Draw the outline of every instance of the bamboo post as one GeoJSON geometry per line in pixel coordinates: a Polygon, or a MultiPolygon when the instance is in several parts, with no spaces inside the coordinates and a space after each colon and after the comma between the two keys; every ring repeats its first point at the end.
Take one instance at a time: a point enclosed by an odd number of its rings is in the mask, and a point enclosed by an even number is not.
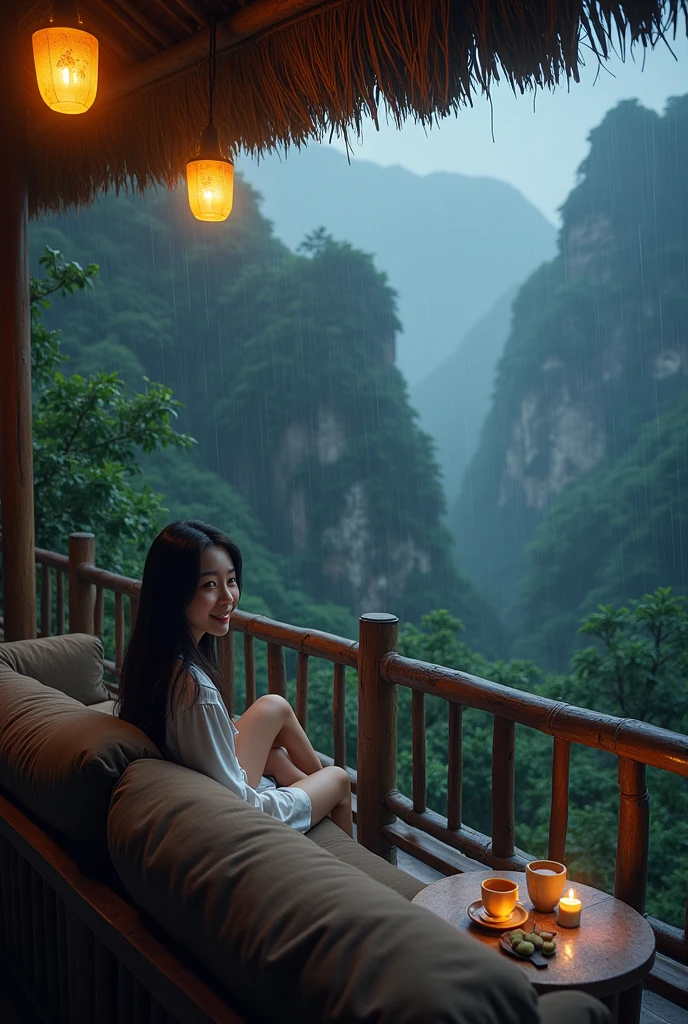
{"type": "Polygon", "coordinates": [[[413,804],[414,812],[423,813],[426,809],[427,790],[426,767],[426,731],[425,708],[425,693],[414,689],[412,693],[412,774],[413,804]]]}
{"type": "Polygon", "coordinates": [[[397,724],[397,686],[383,681],[380,671],[380,661],[387,654],[396,649],[398,634],[398,618],[392,615],[372,613],[361,616],[359,623],[359,665],[358,669],[359,689],[358,713],[357,788],[357,838],[361,844],[392,863],[396,863],[396,849],[382,832],[382,827],[395,821],[395,815],[385,807],[384,800],[396,784],[397,724]]]}
{"type": "Polygon", "coordinates": [[[309,656],[303,652],[299,652],[297,663],[296,704],[296,712],[297,718],[303,729],[307,732],[308,712],[309,668],[309,656]]]}
{"type": "Polygon", "coordinates": [[[494,855],[505,858],[513,856],[515,843],[515,813],[514,806],[515,784],[515,722],[495,715],[494,721],[492,763],[492,851],[494,855]]]}
{"type": "Polygon", "coordinates": [[[25,104],[21,84],[24,76],[21,58],[23,51],[18,32],[18,4],[2,3],[0,9],[0,131],[3,142],[3,184],[0,190],[0,375],[0,480],[2,496],[0,507],[2,530],[4,635],[6,641],[35,638],[37,628],[32,445],[30,310],[28,245],[28,196],[26,150],[25,104]]]}
{"type": "Polygon", "coordinates": [[[570,759],[570,742],[559,738],[555,736],[553,746],[552,779],[550,824],[549,833],[548,858],[561,863],[565,862],[565,852],[568,818],[569,773],[570,759]]]}
{"type": "Polygon", "coordinates": [[[461,828],[462,810],[462,774],[463,764],[462,741],[462,727],[463,707],[450,701],[448,710],[449,720],[448,778],[447,827],[452,830],[461,828]]]}
{"type": "Polygon", "coordinates": [[[95,588],[93,584],[81,582],[78,576],[78,569],[82,564],[95,565],[95,536],[90,533],[74,533],[69,536],[68,548],[69,566],[69,628],[71,633],[93,633],[95,608],[95,588]]]}
{"type": "Polygon", "coordinates": [[[644,764],[620,757],[618,763],[618,779],[620,796],[615,884],[614,896],[635,909],[639,914],[644,914],[647,880],[649,840],[649,798],[646,783],[646,768],[644,764]]]}
{"type": "Polygon", "coordinates": [[[285,659],[284,654],[284,649],[281,645],[269,642],[267,645],[268,667],[268,688],[270,693],[278,694],[286,699],[287,687],[285,659]]]}
{"type": "Polygon", "coordinates": [[[333,738],[334,764],[343,768],[346,764],[346,739],[345,716],[345,665],[335,663],[333,670],[333,738]]]}
{"type": "Polygon", "coordinates": [[[255,659],[254,638],[245,632],[243,637],[244,649],[246,698],[245,703],[246,709],[256,701],[256,680],[255,659]]]}
{"type": "Polygon", "coordinates": [[[222,681],[222,695],[228,707],[234,709],[235,672],[234,659],[234,635],[230,629],[224,636],[218,638],[217,646],[218,652],[218,659],[222,681]]]}

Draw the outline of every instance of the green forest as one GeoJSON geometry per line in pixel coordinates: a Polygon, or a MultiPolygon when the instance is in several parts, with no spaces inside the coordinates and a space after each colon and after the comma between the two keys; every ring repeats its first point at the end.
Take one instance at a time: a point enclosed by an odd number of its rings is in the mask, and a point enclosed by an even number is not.
{"type": "MultiPolygon", "coordinates": [[[[454,548],[432,442],[419,428],[393,354],[398,323],[395,293],[371,257],[315,228],[294,254],[277,240],[253,190],[239,181],[230,230],[192,223],[182,193],[108,196],[76,217],[48,218],[32,226],[32,330],[37,544],[63,552],[70,530],[94,531],[99,565],[138,576],[150,541],[168,519],[191,515],[216,523],[240,543],[245,561],[244,609],[354,637],[361,610],[391,611],[401,617],[401,652],[560,700],[687,731],[688,613],[685,608],[687,427],[685,373],[663,372],[671,353],[687,349],[688,208],[680,193],[688,168],[688,101],[674,100],[663,116],[623,103],[597,128],[577,187],[566,202],[559,255],[529,278],[515,299],[513,328],[498,370],[493,408],[470,469],[474,545],[467,544],[466,492],[449,518],[460,541],[454,548]],[[514,501],[498,507],[494,493],[508,416],[533,386],[532,367],[557,359],[553,372],[598,408],[600,429],[615,440],[587,472],[574,475],[548,506],[514,515],[514,501]],[[609,341],[622,348],[621,371],[604,387],[609,341]],[[651,169],[637,158],[638,131],[656,146],[651,169]]],[[[572,876],[609,889],[613,879],[618,798],[614,757],[577,747],[573,757],[567,858],[572,876]]],[[[649,913],[681,925],[688,869],[688,794],[682,780],[650,770],[651,830],[649,913]]],[[[551,739],[519,727],[517,739],[517,846],[536,855],[545,854],[550,795],[551,739]]],[[[464,718],[464,818],[472,828],[490,832],[491,718],[469,711],[464,718]]],[[[427,708],[428,806],[446,813],[447,706],[429,699],[427,708]]],[[[331,754],[331,672],[316,666],[312,673],[308,728],[318,749],[331,754]]],[[[399,789],[411,793],[410,692],[399,694],[399,789]]],[[[347,678],[347,760],[355,768],[356,682],[347,678]]]]}

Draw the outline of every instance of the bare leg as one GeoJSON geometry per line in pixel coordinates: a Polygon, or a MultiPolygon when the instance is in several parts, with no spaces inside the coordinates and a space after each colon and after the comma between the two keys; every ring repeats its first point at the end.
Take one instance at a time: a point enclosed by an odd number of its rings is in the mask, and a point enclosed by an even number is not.
{"type": "Polygon", "coordinates": [[[267,760],[273,747],[284,747],[295,767],[308,776],[323,768],[318,757],[288,702],[273,693],[258,698],[242,715],[238,726],[239,732],[235,739],[237,758],[247,774],[250,786],[255,787],[266,770],[267,760]]]}
{"type": "Polygon", "coordinates": [[[330,816],[333,822],[351,837],[353,837],[353,829],[350,781],[348,775],[344,769],[333,766],[328,766],[313,774],[305,777],[292,785],[307,792],[311,800],[312,810],[311,826],[315,825],[326,816],[330,816]]]}
{"type": "Polygon", "coordinates": [[[262,774],[272,776],[280,787],[288,787],[308,776],[294,765],[284,747],[272,747],[262,774]]]}

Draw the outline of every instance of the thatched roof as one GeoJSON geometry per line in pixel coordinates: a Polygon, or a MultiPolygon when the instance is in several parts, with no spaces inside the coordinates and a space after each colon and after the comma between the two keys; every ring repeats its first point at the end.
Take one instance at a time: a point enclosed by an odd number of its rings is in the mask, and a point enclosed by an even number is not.
{"type": "Polygon", "coordinates": [[[210,16],[218,19],[216,119],[224,146],[232,152],[261,152],[357,129],[367,113],[374,118],[389,113],[399,125],[409,116],[427,123],[456,112],[476,94],[505,78],[516,91],[551,86],[563,79],[577,79],[580,59],[607,58],[611,44],[623,52],[630,41],[651,47],[665,34],[688,30],[688,0],[406,0],[108,0],[79,0],[83,23],[99,37],[101,49],[99,96],[89,113],[72,117],[49,112],[38,96],[32,64],[30,35],[46,16],[50,0],[19,0],[23,46],[21,55],[29,120],[30,202],[33,213],[91,201],[99,189],[124,186],[130,178],[138,188],[176,182],[193,153],[207,114],[207,27],[210,16]]]}

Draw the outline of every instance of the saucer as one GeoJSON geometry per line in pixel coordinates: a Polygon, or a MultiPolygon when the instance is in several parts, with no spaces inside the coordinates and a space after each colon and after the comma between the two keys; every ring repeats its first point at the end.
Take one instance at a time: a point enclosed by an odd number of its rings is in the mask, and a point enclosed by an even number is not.
{"type": "Polygon", "coordinates": [[[516,928],[525,923],[529,917],[528,911],[518,901],[509,917],[498,919],[488,914],[483,905],[482,900],[478,899],[469,904],[466,911],[470,919],[478,925],[503,931],[516,928]]]}

